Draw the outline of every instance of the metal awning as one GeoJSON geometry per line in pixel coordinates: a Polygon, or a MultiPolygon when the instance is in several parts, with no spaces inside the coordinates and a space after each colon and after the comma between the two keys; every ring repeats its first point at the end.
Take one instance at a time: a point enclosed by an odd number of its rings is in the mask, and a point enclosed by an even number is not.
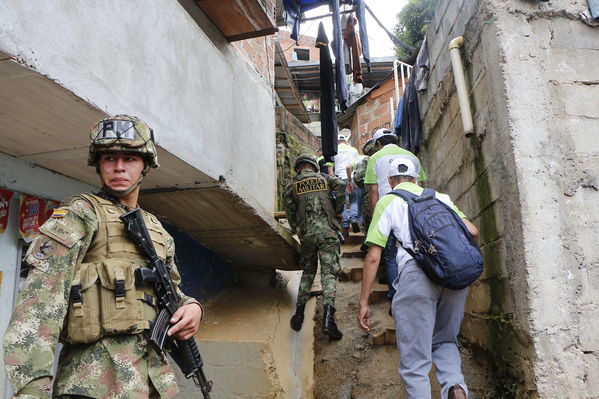
{"type": "MultiPolygon", "coordinates": [[[[253,207],[233,192],[224,180],[216,180],[196,169],[163,148],[159,147],[160,168],[151,171],[144,180],[140,202],[144,208],[166,219],[195,238],[202,244],[235,264],[246,266],[294,270],[299,268],[298,261],[299,245],[288,232],[281,227],[272,215],[253,207]]],[[[88,129],[106,114],[47,78],[21,65],[5,54],[0,53],[0,151],[72,178],[97,186],[99,182],[94,168],[86,165],[88,141],[88,129]]]]}
{"type": "MultiPolygon", "coordinates": [[[[320,69],[319,61],[313,62],[295,62],[289,63],[289,69],[296,85],[300,93],[319,93],[320,89],[320,69]]],[[[393,71],[393,61],[396,57],[374,57],[371,61],[371,72],[367,73],[366,64],[362,62],[363,78],[364,80],[363,85],[366,89],[372,87],[385,78],[393,71]]]]}
{"type": "Polygon", "coordinates": [[[275,57],[274,61],[275,69],[275,89],[283,105],[295,116],[303,123],[309,123],[310,119],[304,104],[299,93],[290,73],[286,58],[278,40],[275,40],[275,57]]]}

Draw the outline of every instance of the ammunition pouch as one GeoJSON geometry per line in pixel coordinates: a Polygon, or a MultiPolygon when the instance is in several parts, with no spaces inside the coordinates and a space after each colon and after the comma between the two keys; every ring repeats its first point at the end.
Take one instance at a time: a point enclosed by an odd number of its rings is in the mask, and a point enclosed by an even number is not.
{"type": "Polygon", "coordinates": [[[152,287],[146,284],[136,284],[135,271],[141,267],[147,266],[147,262],[123,259],[107,259],[97,263],[82,263],[76,271],[72,283],[66,327],[66,332],[63,336],[63,341],[67,343],[88,343],[96,341],[105,336],[124,334],[137,334],[149,328],[151,322],[155,320],[157,313],[155,300],[152,287]]]}

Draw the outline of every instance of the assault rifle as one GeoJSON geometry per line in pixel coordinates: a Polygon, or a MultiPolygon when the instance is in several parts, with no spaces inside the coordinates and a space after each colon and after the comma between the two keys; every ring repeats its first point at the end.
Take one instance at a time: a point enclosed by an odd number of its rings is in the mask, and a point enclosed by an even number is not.
{"type": "MultiPolygon", "coordinates": [[[[151,327],[149,341],[157,349],[159,353],[163,353],[171,318],[178,308],[180,298],[173,284],[169,273],[162,260],[158,257],[139,208],[137,208],[120,216],[125,225],[125,230],[133,241],[140,247],[150,260],[151,268],[138,268],[135,272],[136,283],[152,284],[158,300],[159,313],[157,318],[151,327]]],[[[192,378],[196,386],[200,388],[204,399],[210,399],[209,393],[212,389],[212,382],[208,381],[203,371],[203,361],[194,338],[193,337],[185,341],[176,339],[170,339],[171,355],[187,379],[192,378]]]]}

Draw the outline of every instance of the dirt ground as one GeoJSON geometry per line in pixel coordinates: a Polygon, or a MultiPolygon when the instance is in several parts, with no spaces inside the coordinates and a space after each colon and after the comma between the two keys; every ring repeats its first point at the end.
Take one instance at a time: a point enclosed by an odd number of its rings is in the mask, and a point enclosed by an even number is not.
{"type": "MultiPolygon", "coordinates": [[[[314,399],[395,399],[407,397],[397,370],[399,355],[395,345],[374,346],[373,336],[393,327],[393,319],[388,315],[389,305],[385,300],[372,305],[374,324],[370,334],[358,328],[356,319],[361,282],[339,282],[337,286],[336,311],[338,326],[345,336],[339,341],[330,341],[322,333],[322,307],[321,298],[318,299],[315,330],[314,399]]],[[[491,382],[486,367],[476,362],[468,351],[462,347],[463,372],[470,390],[470,399],[491,397],[491,382]]],[[[355,267],[361,263],[361,259],[351,258],[341,258],[341,268],[355,267]]],[[[433,398],[439,398],[439,384],[432,377],[433,398]]],[[[355,253],[359,248],[355,245],[344,245],[342,251],[355,253]]]]}

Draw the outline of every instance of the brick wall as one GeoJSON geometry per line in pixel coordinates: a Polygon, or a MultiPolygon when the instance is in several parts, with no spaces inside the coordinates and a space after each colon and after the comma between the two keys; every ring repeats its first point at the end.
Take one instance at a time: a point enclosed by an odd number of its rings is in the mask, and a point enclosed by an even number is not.
{"type": "Polygon", "coordinates": [[[312,37],[300,34],[299,45],[296,45],[296,42],[292,39],[290,37],[291,32],[284,30],[280,30],[278,34],[279,40],[281,47],[284,51],[286,59],[288,63],[297,61],[292,61],[292,54],[296,48],[307,49],[309,50],[309,62],[314,62],[319,61],[320,51],[315,45],[316,39],[312,37]]]}
{"type": "MultiPolygon", "coordinates": [[[[274,35],[265,36],[233,42],[232,45],[238,52],[271,87],[274,87],[274,35]]],[[[274,20],[275,10],[275,0],[261,0],[266,8],[274,20]]]]}
{"type": "Polygon", "coordinates": [[[391,77],[385,81],[376,89],[370,92],[360,105],[356,108],[351,125],[352,134],[351,143],[357,148],[361,148],[366,141],[373,136],[374,132],[380,128],[391,128],[392,117],[390,113],[390,100],[394,95],[394,79],[391,77]]]}

